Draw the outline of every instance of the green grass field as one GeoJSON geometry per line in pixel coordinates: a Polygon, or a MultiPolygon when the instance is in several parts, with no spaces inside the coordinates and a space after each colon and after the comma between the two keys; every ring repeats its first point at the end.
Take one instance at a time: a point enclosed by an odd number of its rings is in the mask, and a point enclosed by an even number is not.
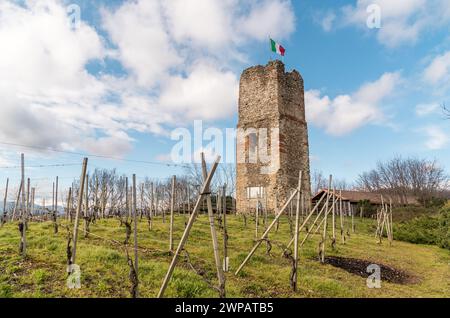
{"type": "MultiPolygon", "coordinates": [[[[332,266],[320,264],[317,260],[317,251],[320,238],[317,234],[310,238],[300,252],[298,292],[293,293],[289,287],[290,261],[282,256],[281,244],[285,244],[291,239],[287,218],[282,219],[278,232],[272,231],[270,235],[273,245],[270,255],[266,254],[266,243],[264,243],[240,274],[236,277],[234,272],[254,244],[255,222],[249,218],[246,229],[241,217],[228,216],[230,272],[226,273],[226,287],[227,297],[450,297],[450,251],[433,246],[413,244],[395,241],[391,247],[385,239],[380,246],[374,238],[374,220],[356,220],[356,232],[349,237],[345,245],[341,244],[338,236],[336,248],[333,252],[328,240],[326,255],[356,258],[390,266],[407,272],[415,278],[415,283],[399,284],[383,282],[380,289],[371,289],[367,287],[365,278],[332,266]]],[[[52,223],[30,223],[27,234],[28,244],[27,255],[25,259],[18,254],[19,234],[16,224],[8,224],[0,229],[0,297],[130,297],[129,268],[127,264],[124,247],[114,242],[125,240],[125,228],[119,226],[119,220],[109,219],[92,224],[90,230],[93,234],[87,238],[80,232],[78,245],[77,262],[82,272],[81,289],[67,289],[66,284],[66,254],[67,232],[64,226],[65,220],[61,221],[59,234],[54,235],[52,223]]],[[[206,216],[201,215],[193,227],[186,249],[195,268],[203,272],[206,280],[195,273],[182,258],[177,266],[165,296],[170,297],[217,297],[218,293],[208,284],[206,279],[217,285],[209,228],[206,216]]],[[[145,219],[139,222],[138,236],[139,254],[139,297],[156,297],[171,259],[169,249],[169,222],[163,223],[161,218],[155,218],[151,232],[145,219]]],[[[175,246],[184,230],[184,216],[175,217],[175,246]]]]}

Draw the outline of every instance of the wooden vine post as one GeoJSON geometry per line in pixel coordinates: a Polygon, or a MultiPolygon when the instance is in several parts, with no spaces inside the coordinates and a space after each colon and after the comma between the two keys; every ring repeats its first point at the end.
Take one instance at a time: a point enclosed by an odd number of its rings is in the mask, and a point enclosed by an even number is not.
{"type": "MultiPolygon", "coordinates": [[[[329,185],[328,189],[326,207],[324,219],[324,223],[322,239],[320,247],[320,259],[321,263],[325,263],[325,247],[327,231],[327,222],[329,206],[328,207],[330,195],[330,191],[332,184],[332,175],[330,175],[329,180],[329,185]]],[[[334,207],[335,202],[333,197],[333,199],[332,203],[334,207]]]]}
{"type": "Polygon", "coordinates": [[[354,210],[352,206],[351,205],[350,200],[348,203],[348,209],[351,214],[352,220],[352,233],[355,233],[354,215],[354,210]]]}
{"type": "Polygon", "coordinates": [[[7,178],[6,185],[5,193],[4,197],[3,206],[3,216],[1,222],[1,226],[2,226],[6,223],[7,219],[7,206],[6,208],[7,202],[8,190],[9,182],[9,178],[7,178]]]}
{"type": "Polygon", "coordinates": [[[27,188],[26,197],[25,218],[25,229],[28,230],[28,223],[30,208],[30,197],[31,193],[30,188],[30,178],[27,178],[27,188]]]}
{"type": "Polygon", "coordinates": [[[190,197],[190,186],[188,183],[187,188],[187,197],[188,203],[187,201],[188,207],[188,214],[191,214],[191,210],[190,197]]]}
{"type": "Polygon", "coordinates": [[[294,254],[293,269],[291,286],[294,292],[297,291],[298,274],[298,245],[299,231],[299,227],[301,203],[303,208],[303,204],[302,181],[302,170],[299,173],[299,180],[297,192],[297,200],[295,220],[294,244],[294,254]]]}
{"type": "Polygon", "coordinates": [[[391,225],[391,244],[394,239],[394,223],[392,221],[393,217],[392,219],[392,199],[389,199],[389,211],[390,209],[389,218],[390,222],[389,222],[391,225]]]}
{"type": "Polygon", "coordinates": [[[19,224],[19,229],[21,236],[20,245],[19,250],[23,257],[27,256],[26,255],[26,221],[25,200],[25,193],[24,189],[25,185],[24,159],[24,155],[22,152],[21,157],[21,190],[22,188],[21,195],[21,221],[19,224]]]}
{"type": "Polygon", "coordinates": [[[86,172],[87,168],[88,158],[84,158],[82,168],[80,179],[80,185],[78,198],[78,202],[76,210],[74,225],[73,236],[73,244],[70,263],[72,264],[76,264],[76,252],[78,235],[79,221],[81,210],[83,203],[83,194],[85,183],[86,172]]]}
{"type": "Polygon", "coordinates": [[[88,237],[89,233],[89,227],[91,220],[90,221],[89,208],[89,176],[90,175],[86,174],[86,181],[85,200],[85,204],[84,223],[84,233],[85,237],[88,237]]]}
{"type": "MultiPolygon", "coordinates": [[[[332,246],[333,250],[335,248],[336,240],[336,223],[335,218],[336,212],[336,205],[337,204],[333,203],[332,208],[332,246]]],[[[334,187],[333,192],[333,202],[336,195],[336,190],[334,187]]]]}
{"type": "MultiPolygon", "coordinates": [[[[208,214],[211,235],[216,269],[219,285],[220,297],[224,298],[226,294],[225,289],[225,279],[222,267],[220,256],[218,241],[217,235],[215,227],[215,221],[211,199],[211,195],[207,195],[206,198],[208,214]]],[[[204,157],[204,153],[201,154],[202,167],[202,171],[203,181],[206,182],[208,177],[208,175],[205,158],[204,157]]],[[[210,193],[210,186],[208,185],[203,192],[210,193]]]]}
{"type": "Polygon", "coordinates": [[[72,189],[70,186],[67,199],[67,206],[66,208],[67,218],[71,224],[72,220],[71,207],[70,201],[71,202],[72,189]]]}
{"type": "Polygon", "coordinates": [[[15,202],[15,204],[12,216],[11,221],[15,221],[16,214],[19,207],[20,201],[20,197],[22,189],[22,184],[21,182],[19,188],[15,202]]]}
{"type": "Polygon", "coordinates": [[[35,194],[35,189],[33,186],[31,189],[31,196],[30,211],[30,215],[33,216],[34,214],[34,210],[35,194]]]}
{"type": "Polygon", "coordinates": [[[178,260],[180,254],[184,247],[189,235],[191,229],[198,214],[200,207],[205,196],[209,195],[209,191],[206,189],[209,189],[212,178],[215,172],[220,161],[220,156],[218,156],[211,169],[207,177],[204,182],[199,195],[193,211],[190,217],[187,225],[184,231],[174,255],[161,287],[159,292],[157,296],[159,298],[163,297],[165,291],[172,276],[173,272],[178,260]]]}
{"type": "Polygon", "coordinates": [[[134,268],[137,281],[136,282],[135,293],[134,297],[138,298],[138,286],[139,282],[138,275],[138,249],[137,228],[137,205],[136,184],[136,176],[137,175],[133,174],[133,205],[133,212],[134,234],[134,268]]]}
{"type": "Polygon", "coordinates": [[[149,223],[149,230],[152,230],[153,221],[154,211],[154,185],[152,181],[150,184],[150,195],[151,199],[150,201],[149,218],[150,216],[149,223]]]}
{"type": "Polygon", "coordinates": [[[266,239],[270,231],[277,222],[281,216],[286,210],[289,206],[291,202],[297,194],[298,190],[297,188],[291,195],[288,199],[287,201],[282,208],[278,212],[274,219],[271,223],[267,228],[261,237],[255,244],[252,249],[242,263],[238,268],[235,273],[235,275],[238,275],[239,273],[246,264],[250,259],[264,240],[266,239]]]}
{"type": "MultiPolygon", "coordinates": [[[[315,206],[303,222],[303,223],[298,230],[298,235],[301,231],[306,225],[309,220],[318,208],[325,197],[325,195],[323,195],[315,206]]],[[[283,252],[287,250],[294,242],[294,236],[288,244],[286,248],[283,252]]],[[[320,213],[317,214],[316,221],[314,221],[313,227],[323,211],[323,207],[320,212],[320,213]]],[[[311,228],[312,230],[312,227],[311,228]]]]}
{"type": "Polygon", "coordinates": [[[174,247],[173,236],[174,218],[175,190],[176,176],[174,176],[172,177],[171,188],[171,192],[170,211],[170,219],[169,238],[169,251],[173,252],[174,247]]]}
{"type": "Polygon", "coordinates": [[[229,263],[228,254],[228,240],[227,221],[227,217],[226,194],[226,185],[224,185],[223,188],[222,192],[223,202],[222,206],[223,210],[223,248],[223,271],[228,272],[229,263]]]}
{"type": "Polygon", "coordinates": [[[57,214],[58,202],[58,175],[56,178],[55,189],[54,187],[55,193],[54,202],[53,213],[52,217],[54,226],[54,233],[57,234],[58,232],[57,214]]]}
{"type": "Polygon", "coordinates": [[[345,244],[345,236],[344,221],[342,197],[342,190],[340,190],[339,195],[339,201],[340,219],[340,223],[341,239],[341,243],[344,244],[345,244]]]}
{"type": "MultiPolygon", "coordinates": [[[[258,198],[256,202],[255,215],[255,239],[258,239],[258,235],[259,219],[259,207],[260,203],[258,198]]],[[[259,194],[258,197],[259,199],[259,194]]]]}

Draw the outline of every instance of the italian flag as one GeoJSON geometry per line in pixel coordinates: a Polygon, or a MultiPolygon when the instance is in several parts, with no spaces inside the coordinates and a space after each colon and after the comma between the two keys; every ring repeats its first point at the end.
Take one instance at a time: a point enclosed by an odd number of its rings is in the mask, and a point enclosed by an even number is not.
{"type": "Polygon", "coordinates": [[[285,56],[285,48],[278,43],[271,39],[270,40],[271,44],[271,48],[272,52],[276,53],[282,56],[285,56]]]}

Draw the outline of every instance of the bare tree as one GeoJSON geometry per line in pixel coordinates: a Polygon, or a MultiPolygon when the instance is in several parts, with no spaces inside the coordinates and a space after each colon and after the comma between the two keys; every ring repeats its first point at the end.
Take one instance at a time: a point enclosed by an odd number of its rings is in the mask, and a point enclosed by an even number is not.
{"type": "Polygon", "coordinates": [[[385,162],[378,162],[376,168],[360,175],[357,183],[359,188],[363,190],[382,193],[392,196],[401,204],[408,204],[408,197],[413,196],[424,202],[441,194],[443,190],[447,188],[448,182],[448,177],[445,173],[444,169],[438,164],[436,160],[430,161],[422,159],[397,157],[385,162]]]}

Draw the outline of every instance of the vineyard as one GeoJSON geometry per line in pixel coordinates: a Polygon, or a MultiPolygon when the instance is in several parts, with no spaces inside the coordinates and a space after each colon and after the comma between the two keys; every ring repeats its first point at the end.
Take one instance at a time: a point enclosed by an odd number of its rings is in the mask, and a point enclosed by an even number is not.
{"type": "MultiPolygon", "coordinates": [[[[17,200],[9,210],[6,206],[6,193],[0,235],[0,297],[7,297],[298,297],[437,297],[449,294],[449,251],[432,246],[413,244],[395,241],[395,228],[392,216],[392,203],[383,202],[374,219],[355,216],[349,203],[347,213],[338,190],[328,191],[312,207],[307,203],[299,181],[298,188],[292,190],[288,200],[272,213],[259,202],[253,211],[237,214],[234,208],[234,198],[227,194],[227,186],[214,186],[215,193],[210,188],[219,163],[219,158],[209,168],[203,157],[201,186],[193,187],[174,176],[165,183],[142,182],[138,190],[135,174],[129,181],[127,177],[97,171],[90,180],[87,171],[87,158],[83,162],[81,177],[67,192],[65,211],[58,210],[58,177],[53,185],[52,206],[35,206],[35,190],[24,178],[24,156],[22,155],[22,180],[16,195],[17,200]],[[379,268],[378,285],[372,285],[374,271],[373,266],[379,268]]],[[[332,176],[329,177],[329,189],[332,189],[332,176]]]]}

